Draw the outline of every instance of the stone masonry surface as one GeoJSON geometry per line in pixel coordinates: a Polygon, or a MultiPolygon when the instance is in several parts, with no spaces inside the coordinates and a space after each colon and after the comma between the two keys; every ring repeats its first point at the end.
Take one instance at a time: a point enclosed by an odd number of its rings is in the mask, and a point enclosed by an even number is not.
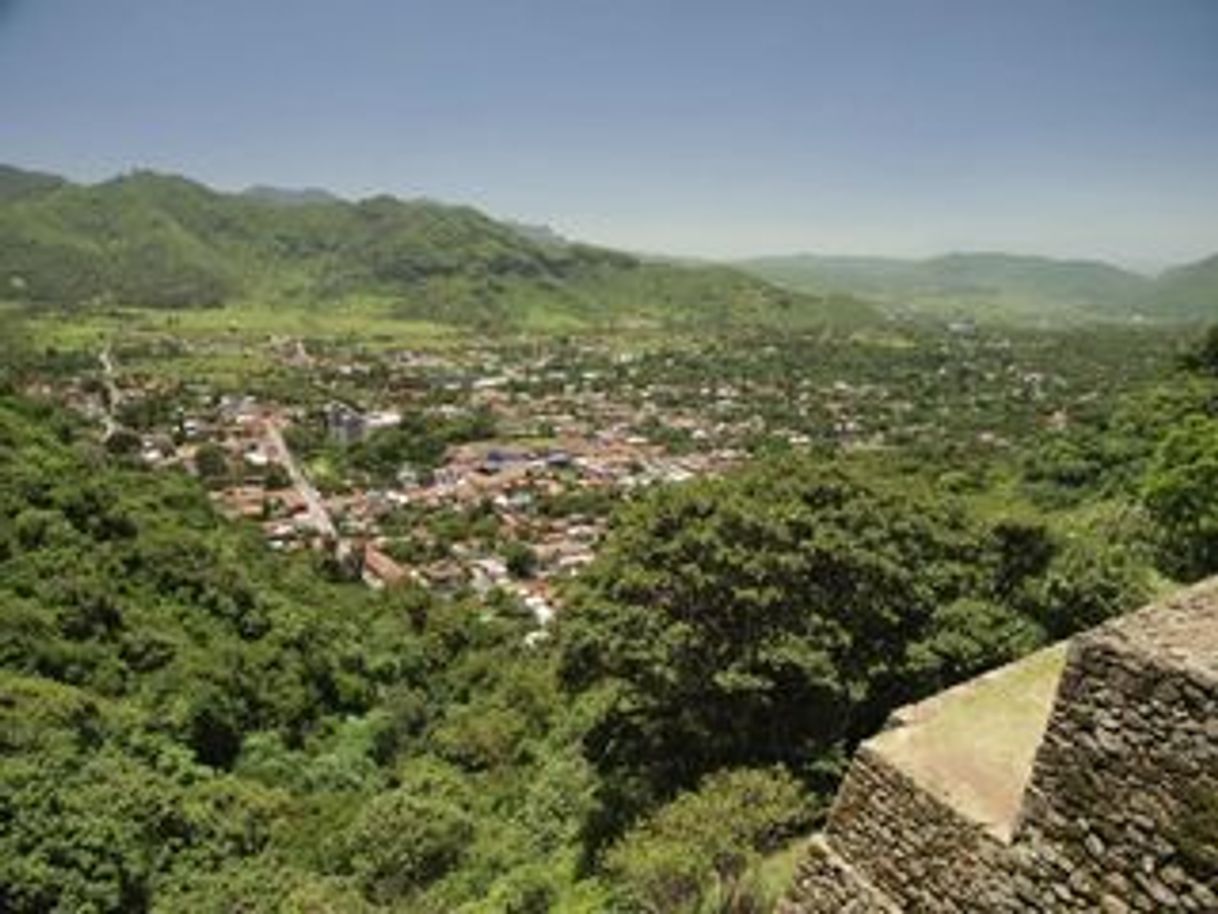
{"type": "MultiPolygon", "coordinates": [[[[795,877],[798,892],[813,893],[824,910],[831,910],[843,914],[898,914],[898,909],[840,858],[829,846],[823,836],[816,836],[811,840],[806,858],[801,862],[795,877]]],[[[779,903],[775,914],[798,914],[803,910],[795,900],[787,899],[779,903]]]]}
{"type": "MultiPolygon", "coordinates": [[[[779,909],[782,914],[886,912],[1218,912],[1217,876],[1210,858],[1197,855],[1183,836],[1183,824],[1218,793],[1218,579],[1212,579],[1072,640],[1056,693],[1015,818],[1006,831],[977,815],[976,804],[958,803],[941,782],[945,766],[938,764],[933,780],[906,755],[883,751],[893,740],[890,730],[860,748],[834,805],[824,834],[816,839],[779,909]]],[[[933,726],[939,714],[960,714],[960,701],[973,701],[967,688],[952,699],[894,715],[895,727],[933,726]]],[[[977,687],[993,690],[993,681],[1021,682],[1027,671],[1014,670],[977,687]]]]}

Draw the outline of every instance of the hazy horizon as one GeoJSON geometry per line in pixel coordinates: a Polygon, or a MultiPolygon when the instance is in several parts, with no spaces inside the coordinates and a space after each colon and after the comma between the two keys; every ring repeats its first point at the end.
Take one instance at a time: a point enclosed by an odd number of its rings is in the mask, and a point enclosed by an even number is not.
{"type": "Polygon", "coordinates": [[[865,2],[850,5],[776,0],[766,3],[627,0],[590,9],[557,0],[410,2],[207,4],[116,0],[103,6],[78,0],[0,1],[0,148],[3,161],[93,182],[138,167],[178,173],[230,192],[253,184],[325,188],[348,198],[382,192],[474,205],[497,217],[545,224],[579,240],[674,256],[723,259],[795,253],[923,257],[954,251],[992,251],[1106,261],[1147,272],[1210,255],[1218,245],[1218,6],[1199,0],[1000,4],[865,2]]]}

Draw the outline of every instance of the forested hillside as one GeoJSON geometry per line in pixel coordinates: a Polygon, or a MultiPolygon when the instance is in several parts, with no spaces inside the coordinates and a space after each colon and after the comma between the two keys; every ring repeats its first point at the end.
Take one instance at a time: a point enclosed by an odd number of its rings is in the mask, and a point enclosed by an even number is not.
{"type": "Polygon", "coordinates": [[[775,256],[743,261],[734,268],[654,260],[566,241],[551,231],[491,219],[472,208],[382,196],[349,203],[322,191],[255,187],[239,194],[220,193],[181,177],[138,171],[95,185],[76,185],[55,176],[4,166],[0,168],[0,299],[46,307],[99,308],[122,306],[177,309],[233,305],[246,308],[351,309],[467,327],[544,330],[637,326],[776,327],[874,324],[880,320],[869,298],[893,314],[1059,324],[1097,320],[1205,320],[1218,310],[1213,258],[1172,269],[1153,279],[1097,261],[1069,261],[997,253],[953,254],[920,261],[870,257],[775,256]]]}
{"type": "Polygon", "coordinates": [[[923,260],[870,257],[829,257],[808,254],[759,258],[740,263],[741,268],[791,289],[823,294],[830,290],[874,299],[899,312],[932,314],[941,317],[1060,324],[1099,320],[1205,320],[1218,316],[1218,286],[1214,281],[1214,258],[1169,270],[1154,279],[1098,261],[1071,261],[996,253],[950,254],[923,260]]]}
{"type": "Polygon", "coordinates": [[[19,169],[12,166],[0,164],[0,202],[5,202],[25,197],[35,196],[41,193],[55,189],[65,183],[59,177],[45,173],[19,169]]]}
{"type": "MultiPolygon", "coordinates": [[[[641,261],[629,255],[583,245],[546,242],[469,208],[380,196],[350,204],[315,192],[294,193],[263,188],[244,194],[222,194],[180,177],[138,171],[97,185],[83,186],[8,168],[0,177],[0,297],[41,306],[195,308],[220,306],[373,309],[400,317],[484,328],[568,329],[621,324],[728,326],[743,324],[811,326],[826,322],[834,309],[818,297],[782,290],[727,268],[684,267],[641,261]]],[[[851,321],[868,321],[871,311],[855,301],[848,308],[851,321]]]]}

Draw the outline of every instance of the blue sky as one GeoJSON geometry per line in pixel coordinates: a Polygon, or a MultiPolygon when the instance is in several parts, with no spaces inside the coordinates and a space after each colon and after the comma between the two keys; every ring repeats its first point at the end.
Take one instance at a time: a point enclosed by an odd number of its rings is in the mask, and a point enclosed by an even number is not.
{"type": "Polygon", "coordinates": [[[0,0],[0,160],[93,181],[136,166],[180,172],[228,190],[254,183],[324,186],[349,196],[385,192],[471,203],[494,214],[550,223],[574,237],[636,249],[715,257],[795,251],[916,255],[963,249],[997,249],[1109,258],[1149,267],[1218,251],[1218,0],[391,0],[0,0]]]}

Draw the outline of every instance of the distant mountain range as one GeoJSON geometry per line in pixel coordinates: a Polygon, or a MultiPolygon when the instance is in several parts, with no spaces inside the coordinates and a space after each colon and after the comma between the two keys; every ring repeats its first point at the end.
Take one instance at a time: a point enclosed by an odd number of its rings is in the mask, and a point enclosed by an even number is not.
{"type": "Polygon", "coordinates": [[[1218,318],[1218,253],[1197,262],[1169,269],[1160,275],[1154,285],[1154,307],[1164,314],[1171,315],[1192,316],[1211,319],[1218,318]]]}
{"type": "Polygon", "coordinates": [[[182,177],[139,171],[93,185],[80,185],[55,177],[7,167],[0,169],[0,298],[46,307],[140,306],[166,308],[289,306],[363,308],[397,317],[476,327],[563,330],[606,325],[815,327],[881,320],[870,306],[854,299],[806,294],[784,289],[730,267],[650,262],[629,254],[568,242],[547,228],[495,221],[472,208],[383,196],[348,203],[323,190],[256,187],[239,194],[221,193],[182,177]]]}
{"type": "Polygon", "coordinates": [[[547,246],[566,246],[572,242],[547,225],[526,223],[513,220],[505,220],[504,224],[515,230],[519,234],[535,243],[547,246]]]}
{"type": "Polygon", "coordinates": [[[876,323],[892,316],[1044,322],[1218,319],[1218,255],[1150,278],[1097,261],[1069,261],[995,253],[953,254],[922,260],[804,255],[760,258],[727,265],[668,260],[603,249],[570,241],[546,226],[495,220],[469,207],[382,196],[351,202],[318,188],[293,189],[259,185],[237,194],[222,193],[182,177],[139,170],[95,185],[79,185],[57,176],[0,165],[0,298],[39,306],[80,307],[123,305],[168,308],[285,306],[363,308],[394,316],[466,326],[560,330],[602,326],[648,325],[714,328],[852,326],[876,323]]]}
{"type": "Polygon", "coordinates": [[[1155,279],[1102,262],[992,253],[955,253],[921,260],[871,257],[838,257],[803,254],[752,259],[736,264],[753,274],[792,289],[811,292],[845,292],[873,300],[891,311],[956,318],[1038,321],[1138,319],[1161,321],[1218,319],[1218,256],[1168,270],[1155,279]]]}

